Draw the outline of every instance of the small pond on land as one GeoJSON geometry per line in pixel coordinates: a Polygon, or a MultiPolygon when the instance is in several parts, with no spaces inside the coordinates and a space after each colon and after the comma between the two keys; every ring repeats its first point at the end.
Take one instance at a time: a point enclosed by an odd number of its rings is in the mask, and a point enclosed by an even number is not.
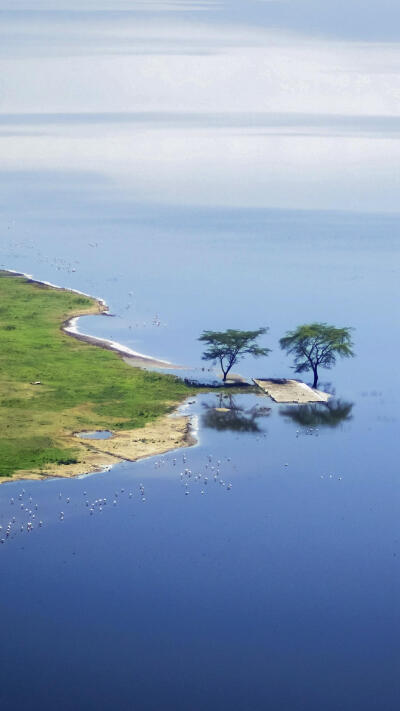
{"type": "Polygon", "coordinates": [[[112,431],[106,430],[97,430],[90,432],[84,432],[76,433],[76,436],[83,439],[97,440],[101,440],[110,439],[113,435],[112,431]]]}

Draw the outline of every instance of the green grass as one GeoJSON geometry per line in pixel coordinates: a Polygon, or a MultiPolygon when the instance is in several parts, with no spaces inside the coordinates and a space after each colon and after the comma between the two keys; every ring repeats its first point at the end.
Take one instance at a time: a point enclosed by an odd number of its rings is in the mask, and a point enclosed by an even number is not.
{"type": "Polygon", "coordinates": [[[93,300],[65,291],[59,291],[31,283],[23,277],[12,277],[0,271],[0,476],[9,476],[17,470],[39,469],[51,463],[61,464],[76,461],[77,451],[69,445],[68,436],[75,431],[100,428],[116,430],[137,428],[173,410],[175,405],[193,392],[175,377],[148,372],[128,366],[114,353],[76,340],[61,332],[59,325],[73,313],[94,311],[96,305],[93,300]],[[39,386],[31,385],[36,381],[42,382],[39,386]]]}

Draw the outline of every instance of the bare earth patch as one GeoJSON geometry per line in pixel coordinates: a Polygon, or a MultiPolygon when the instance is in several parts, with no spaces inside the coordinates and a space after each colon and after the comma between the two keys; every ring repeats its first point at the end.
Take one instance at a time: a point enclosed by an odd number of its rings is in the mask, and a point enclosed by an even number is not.
{"type": "Polygon", "coordinates": [[[273,400],[278,403],[309,403],[315,402],[326,403],[332,395],[312,388],[300,381],[289,379],[254,379],[253,382],[257,385],[273,400]]]}
{"type": "Polygon", "coordinates": [[[0,477],[0,483],[10,481],[22,479],[41,479],[53,477],[71,477],[98,472],[121,461],[136,461],[140,459],[161,454],[174,449],[191,446],[197,442],[191,433],[190,417],[184,416],[172,416],[168,415],[157,419],[142,428],[113,433],[113,438],[106,440],[78,440],[73,433],[63,438],[65,445],[74,445],[78,462],[67,465],[62,464],[58,465],[53,464],[38,470],[29,472],[25,470],[16,472],[10,477],[0,477]]]}

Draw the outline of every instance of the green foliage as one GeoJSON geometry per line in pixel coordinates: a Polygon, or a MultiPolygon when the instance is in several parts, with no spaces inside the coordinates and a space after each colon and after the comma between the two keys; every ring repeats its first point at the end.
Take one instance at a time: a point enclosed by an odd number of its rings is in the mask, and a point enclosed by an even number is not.
{"type": "Polygon", "coordinates": [[[198,340],[205,343],[209,346],[202,356],[203,360],[219,361],[223,375],[223,380],[225,381],[228,373],[234,364],[246,354],[256,357],[267,356],[271,349],[259,347],[256,343],[256,339],[267,332],[268,328],[262,328],[252,331],[248,331],[229,329],[223,332],[211,331],[204,331],[198,340]]]}
{"type": "Polygon", "coordinates": [[[3,439],[0,439],[0,449],[1,461],[0,470],[2,476],[7,476],[17,469],[27,468],[40,469],[49,464],[69,464],[77,462],[73,448],[63,448],[56,446],[52,438],[44,436],[32,436],[27,433],[23,436],[18,436],[18,432],[16,437],[10,436],[5,443],[3,439]],[[28,462],[27,467],[17,466],[20,462],[28,462]]]}
{"type": "Polygon", "coordinates": [[[66,291],[60,291],[34,284],[23,278],[12,277],[0,271],[0,476],[8,476],[17,470],[36,469],[51,463],[72,463],[76,460],[75,453],[66,436],[75,431],[87,429],[130,429],[139,427],[170,411],[192,391],[185,384],[173,376],[151,373],[128,365],[114,353],[76,340],[61,332],[59,325],[73,313],[95,310],[95,302],[88,298],[66,291]],[[42,385],[31,385],[38,380],[42,385]]]}
{"type": "Polygon", "coordinates": [[[280,339],[280,345],[283,350],[294,356],[294,367],[296,373],[306,372],[312,370],[314,374],[314,380],[313,387],[316,387],[318,380],[318,367],[332,368],[336,361],[336,357],[353,357],[353,344],[351,338],[351,328],[345,327],[339,328],[323,323],[314,323],[298,326],[294,331],[290,331],[280,339]]]}

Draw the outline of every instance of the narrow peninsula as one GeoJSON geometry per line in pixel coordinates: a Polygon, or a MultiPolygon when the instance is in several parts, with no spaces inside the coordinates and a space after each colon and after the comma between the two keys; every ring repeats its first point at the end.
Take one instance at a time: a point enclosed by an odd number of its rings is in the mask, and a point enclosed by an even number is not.
{"type": "Polygon", "coordinates": [[[63,330],[63,326],[78,316],[104,313],[104,302],[70,290],[57,288],[7,271],[0,271],[0,483],[15,478],[39,478],[53,476],[70,476],[97,471],[123,460],[132,461],[193,443],[189,417],[169,416],[183,400],[192,394],[192,390],[175,376],[150,372],[127,364],[115,348],[109,349],[106,341],[97,343],[91,338],[77,340],[63,330]],[[77,437],[76,432],[102,430],[113,432],[113,438],[106,440],[84,440],[77,437]]]}

